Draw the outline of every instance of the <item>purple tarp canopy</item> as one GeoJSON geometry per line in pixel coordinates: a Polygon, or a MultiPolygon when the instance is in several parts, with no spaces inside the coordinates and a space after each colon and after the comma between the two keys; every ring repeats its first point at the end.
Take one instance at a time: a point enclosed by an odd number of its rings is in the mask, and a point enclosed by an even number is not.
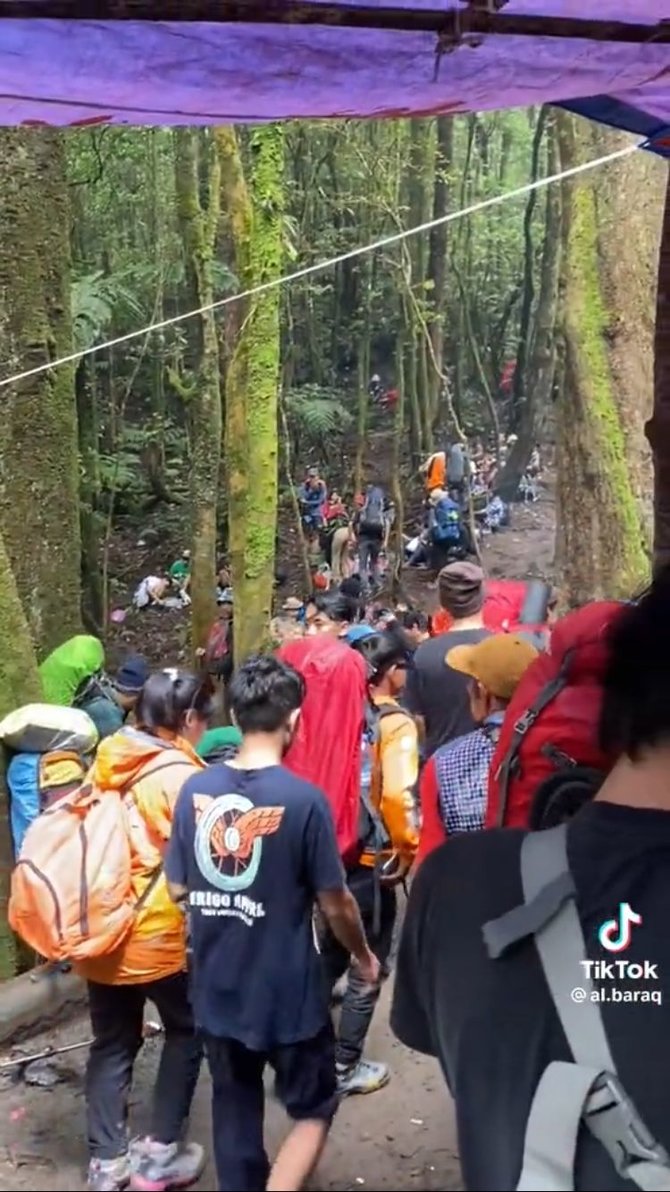
{"type": "MultiPolygon", "coordinates": [[[[348,0],[348,7],[372,25],[378,19],[381,27],[351,27],[356,21],[336,22],[327,0],[312,0],[311,9],[324,5],[324,23],[282,23],[282,0],[270,0],[261,19],[217,23],[191,20],[67,19],[68,4],[15,4],[0,0],[0,124],[209,124],[293,118],[418,116],[555,102],[654,141],[659,152],[670,152],[670,28],[659,31],[659,22],[670,19],[670,0],[527,0],[508,0],[498,17],[589,18],[638,26],[637,40],[628,42],[619,34],[581,37],[489,32],[464,37],[466,0],[348,0]],[[457,31],[424,30],[394,28],[393,9],[409,24],[422,13],[430,23],[432,11],[451,21],[459,13],[457,31]],[[650,40],[640,36],[640,26],[649,26],[650,40]],[[43,18],[53,10],[59,19],[43,18]]],[[[165,15],[165,4],[139,6],[143,16],[165,15]]],[[[102,2],[90,8],[92,15],[106,11],[102,2]]],[[[82,4],[72,3],[72,9],[82,14],[82,4]]]]}

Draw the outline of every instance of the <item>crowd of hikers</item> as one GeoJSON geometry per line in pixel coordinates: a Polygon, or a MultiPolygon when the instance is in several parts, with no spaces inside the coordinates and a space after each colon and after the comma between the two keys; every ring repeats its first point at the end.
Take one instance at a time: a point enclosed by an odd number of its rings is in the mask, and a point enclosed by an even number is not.
{"type": "MultiPolygon", "coordinates": [[[[162,1191],[196,1183],[206,1162],[203,1145],[186,1139],[191,1104],[203,1059],[211,1074],[214,1159],[221,1192],[298,1192],[311,1177],[342,1098],[382,1089],[393,1075],[365,1046],[383,983],[395,968],[391,1028],[406,1046],[436,1057],[455,1102],[460,1154],[466,1188],[554,1192],[670,1188],[670,1118],[665,1088],[670,1052],[662,1006],[670,984],[670,952],[665,932],[670,842],[668,668],[662,627],[670,607],[670,570],[661,573],[634,602],[596,601],[557,618],[556,595],[543,581],[491,581],[469,556],[447,560],[437,572],[438,612],[377,602],[374,581],[389,511],[381,499],[381,533],[360,574],[340,574],[302,600],[288,600],[273,624],[275,648],[233,667],[231,653],[205,652],[198,670],[151,669],[141,657],[129,657],[110,677],[100,641],[84,634],[61,645],[40,666],[44,702],[16,710],[0,724],[0,739],[7,751],[12,833],[16,857],[9,910],[12,927],[46,962],[71,964],[87,980],[93,1037],[86,1078],[89,1189],[162,1191]],[[132,1138],[128,1117],[130,1088],[148,999],[155,1004],[165,1027],[149,1137],[132,1138]],[[293,1127],[271,1164],[264,1145],[264,1073],[268,1064],[293,1127]]],[[[429,519],[435,490],[461,510],[471,475],[462,449],[425,467],[429,519]]],[[[301,508],[316,532],[340,501],[313,472],[301,508]]],[[[367,493],[355,511],[358,550],[366,539],[367,493]]]]}

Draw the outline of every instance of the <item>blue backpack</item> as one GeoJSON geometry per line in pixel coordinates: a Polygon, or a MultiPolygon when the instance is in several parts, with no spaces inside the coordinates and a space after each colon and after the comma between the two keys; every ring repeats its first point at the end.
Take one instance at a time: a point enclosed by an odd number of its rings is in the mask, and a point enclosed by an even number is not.
{"type": "Polygon", "coordinates": [[[432,538],[434,543],[443,545],[448,544],[457,545],[461,540],[462,535],[461,512],[458,504],[448,497],[443,497],[437,504],[433,511],[432,538]]]}

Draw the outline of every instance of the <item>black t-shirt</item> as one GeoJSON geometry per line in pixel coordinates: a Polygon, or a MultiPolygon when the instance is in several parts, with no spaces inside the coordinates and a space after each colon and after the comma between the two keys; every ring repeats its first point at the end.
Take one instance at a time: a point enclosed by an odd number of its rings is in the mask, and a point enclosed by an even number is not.
{"type": "Polygon", "coordinates": [[[485,629],[453,630],[422,643],[414,654],[413,664],[407,676],[405,704],[412,713],[423,717],[426,725],[425,757],[431,756],[437,748],[460,736],[470,732],[476,727],[470,711],[467,677],[448,666],[445,660],[447,652],[456,646],[475,644],[491,634],[485,629]]]}
{"type": "MultiPolygon", "coordinates": [[[[526,1122],[539,1078],[550,1061],[572,1059],[531,938],[498,960],[489,960],[482,938],[482,925],[523,901],[518,859],[524,831],[491,830],[451,840],[427,858],[414,880],[400,948],[391,1023],[394,1032],[407,1046],[437,1057],[456,1102],[459,1143],[466,1187],[472,1192],[506,1192],[518,1186],[526,1122]]],[[[593,980],[596,987],[660,991],[661,1003],[605,1003],[600,1008],[620,1080],[654,1137],[670,1150],[670,1023],[667,1009],[670,995],[670,814],[597,802],[582,810],[569,827],[568,856],[577,891],[577,902],[589,959],[613,961],[597,940],[598,926],[617,915],[619,903],[627,901],[642,918],[624,955],[627,962],[656,964],[657,980],[593,980]]],[[[605,1150],[583,1128],[578,1146],[575,1187],[582,1192],[617,1192],[634,1186],[618,1177],[605,1150]]],[[[581,974],[576,974],[573,986],[582,987],[581,974]]]]}
{"type": "Polygon", "coordinates": [[[312,1038],[327,1024],[329,1009],[312,920],[314,900],[318,892],[343,889],[344,879],[330,808],[323,793],[279,766],[246,771],[221,763],[197,774],[186,783],[177,802],[165,867],[167,879],[188,889],[192,948],[192,999],[197,1026],[216,1036],[236,1039],[252,1050],[262,1051],[312,1038]]]}

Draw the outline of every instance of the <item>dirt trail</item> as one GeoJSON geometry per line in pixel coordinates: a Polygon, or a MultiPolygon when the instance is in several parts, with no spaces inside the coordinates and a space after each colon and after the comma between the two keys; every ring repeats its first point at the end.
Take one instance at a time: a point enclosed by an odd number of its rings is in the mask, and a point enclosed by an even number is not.
{"type": "MultiPolygon", "coordinates": [[[[313,1192],[332,1192],[366,1188],[380,1192],[455,1192],[462,1187],[454,1138],[453,1110],[436,1063],[408,1051],[395,1041],[388,1027],[389,989],[381,999],[367,1050],[372,1058],[388,1061],[394,1075],[387,1088],[366,1098],[353,1098],[345,1102],[337,1118],[326,1153],[312,1184],[313,1192]]],[[[77,1192],[85,1187],[85,1138],[83,1080],[86,1051],[78,1051],[54,1061],[65,1078],[53,1091],[27,1087],[22,1083],[0,1088],[0,1192],[77,1192]]],[[[146,1132],[148,1108],[159,1043],[148,1042],[138,1060],[133,1098],[133,1130],[146,1132]]],[[[217,1186],[212,1162],[208,1075],[203,1071],[192,1112],[191,1136],[207,1145],[210,1161],[197,1189],[210,1192],[217,1186]]],[[[278,1104],[268,1098],[267,1137],[270,1154],[274,1152],[287,1126],[278,1104]]],[[[46,1042],[57,1045],[88,1037],[88,1021],[83,1017],[46,1037],[46,1042]]],[[[26,1050],[39,1051],[45,1037],[26,1043],[26,1050]]]]}

